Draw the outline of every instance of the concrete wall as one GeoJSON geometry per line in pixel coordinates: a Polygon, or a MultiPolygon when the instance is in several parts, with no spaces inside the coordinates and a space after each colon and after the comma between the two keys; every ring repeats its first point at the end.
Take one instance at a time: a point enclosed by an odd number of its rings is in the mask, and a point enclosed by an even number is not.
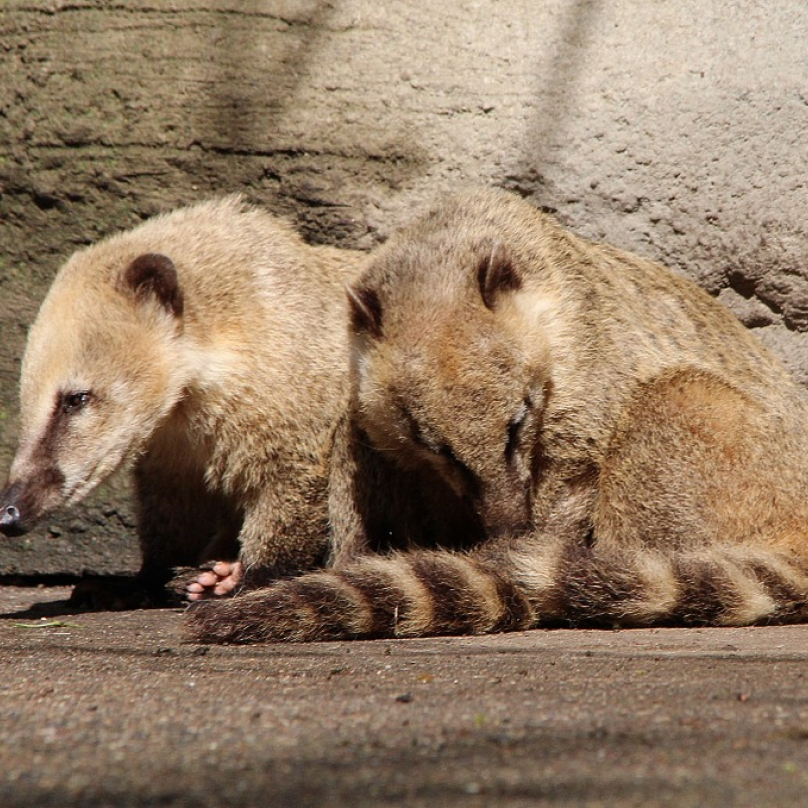
{"type": "MultiPolygon", "coordinates": [[[[808,186],[808,7],[800,0],[758,2],[543,0],[463,0],[441,3],[395,0],[166,0],[6,0],[0,13],[0,477],[5,473],[15,443],[16,383],[27,324],[61,260],[76,248],[164,209],[234,189],[293,218],[311,240],[369,248],[440,191],[470,182],[503,185],[554,211],[573,230],[659,260],[695,278],[728,305],[808,384],[808,186]]],[[[50,525],[84,564],[76,536],[108,532],[131,519],[114,492],[104,491],[78,516],[85,533],[69,535],[70,517],[50,525]]],[[[35,558],[38,538],[29,539],[25,558],[35,558]]]]}

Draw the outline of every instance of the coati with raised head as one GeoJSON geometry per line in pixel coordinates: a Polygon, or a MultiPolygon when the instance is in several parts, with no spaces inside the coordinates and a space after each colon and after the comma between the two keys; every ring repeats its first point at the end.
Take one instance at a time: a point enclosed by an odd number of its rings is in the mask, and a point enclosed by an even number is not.
{"type": "MultiPolygon", "coordinates": [[[[304,571],[322,563],[328,548],[327,480],[334,429],[348,399],[348,353],[346,283],[357,277],[364,253],[306,245],[289,225],[235,196],[173,211],[75,253],[59,271],[30,330],[21,373],[21,439],[0,504],[0,532],[20,534],[56,507],[76,503],[119,466],[133,458],[142,569],[130,588],[103,592],[91,586],[74,594],[120,607],[161,600],[172,568],[212,560],[229,561],[238,556],[252,581],[304,571]]],[[[239,566],[226,563],[222,579],[208,571],[205,586],[192,582],[192,598],[232,588],[231,572],[239,566]]]]}
{"type": "Polygon", "coordinates": [[[241,642],[493,632],[549,625],[743,624],[798,621],[808,618],[808,412],[805,396],[780,365],[735,318],[696,285],[647,260],[574,236],[525,201],[502,192],[476,191],[447,199],[377,250],[362,278],[351,287],[353,338],[351,422],[335,449],[331,491],[336,568],[302,576],[231,600],[200,603],[189,611],[190,636],[202,641],[241,642]],[[441,478],[485,529],[461,551],[423,551],[363,557],[380,511],[391,521],[403,495],[379,479],[378,462],[441,478]]]}

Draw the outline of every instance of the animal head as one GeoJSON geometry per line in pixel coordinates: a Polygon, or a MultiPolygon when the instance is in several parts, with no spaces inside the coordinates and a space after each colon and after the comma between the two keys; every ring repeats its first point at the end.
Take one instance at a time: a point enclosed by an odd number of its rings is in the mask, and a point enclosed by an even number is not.
{"type": "Polygon", "coordinates": [[[30,331],[21,372],[21,438],[5,490],[0,495],[0,531],[10,535],[27,532],[37,520],[58,506],[77,502],[137,451],[180,396],[175,341],[182,328],[183,297],[174,263],[163,254],[130,252],[110,241],[76,254],[59,272],[30,331]]]}
{"type": "Polygon", "coordinates": [[[489,535],[518,532],[529,525],[535,453],[549,379],[549,349],[544,335],[527,321],[518,302],[525,282],[519,264],[507,243],[486,238],[446,242],[439,232],[405,233],[384,246],[363,277],[349,292],[353,332],[353,393],[356,418],[375,446],[407,467],[431,466],[478,513],[489,535]]]}

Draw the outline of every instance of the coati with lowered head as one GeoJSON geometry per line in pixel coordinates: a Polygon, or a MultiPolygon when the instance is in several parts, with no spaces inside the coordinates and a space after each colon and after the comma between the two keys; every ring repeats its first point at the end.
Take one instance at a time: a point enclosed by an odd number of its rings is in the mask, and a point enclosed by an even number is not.
{"type": "MultiPolygon", "coordinates": [[[[357,276],[364,253],[306,245],[289,225],[234,196],[174,211],[75,253],[59,271],[30,331],[21,374],[21,439],[0,504],[0,533],[21,534],[52,509],[77,502],[120,465],[133,458],[142,569],[130,589],[81,593],[122,607],[160,599],[173,567],[238,557],[253,580],[307,570],[323,562],[328,542],[327,491],[328,463],[337,419],[345,410],[348,394],[347,306],[343,286],[357,276]]],[[[209,571],[205,585],[192,584],[192,598],[232,588],[235,565],[227,564],[222,580],[209,571]]]]}
{"type": "Polygon", "coordinates": [[[808,404],[782,367],[739,322],[696,285],[649,261],[573,236],[527,202],[503,192],[477,191],[447,199],[378,249],[361,279],[351,287],[353,336],[351,425],[335,448],[332,490],[336,566],[226,601],[201,602],[189,611],[190,634],[201,641],[243,642],[492,632],[548,625],[734,625],[805,620],[808,609],[808,404]],[[403,493],[379,482],[379,463],[395,464],[417,478],[438,476],[483,526],[484,537],[471,536],[461,551],[422,551],[359,557],[381,512],[392,520],[403,493]]]}

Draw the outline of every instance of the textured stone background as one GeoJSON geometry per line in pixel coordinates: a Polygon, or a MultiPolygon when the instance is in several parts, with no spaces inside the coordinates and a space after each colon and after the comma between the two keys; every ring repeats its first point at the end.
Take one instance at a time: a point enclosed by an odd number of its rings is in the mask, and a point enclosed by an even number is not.
{"type": "MultiPolygon", "coordinates": [[[[289,0],[76,0],[5,0],[0,11],[0,476],[4,476],[15,445],[16,388],[25,331],[58,265],[74,249],[168,208],[234,189],[294,219],[310,240],[370,248],[439,191],[470,182],[493,183],[516,191],[549,209],[576,231],[652,257],[694,277],[735,311],[808,385],[808,225],[805,220],[808,168],[808,7],[800,0],[773,3],[664,0],[652,3],[557,0],[457,0],[451,3],[289,0]]],[[[15,572],[129,568],[137,560],[130,541],[132,516],[117,482],[95,495],[84,509],[58,516],[28,539],[2,543],[0,571],[15,572]]]]}

